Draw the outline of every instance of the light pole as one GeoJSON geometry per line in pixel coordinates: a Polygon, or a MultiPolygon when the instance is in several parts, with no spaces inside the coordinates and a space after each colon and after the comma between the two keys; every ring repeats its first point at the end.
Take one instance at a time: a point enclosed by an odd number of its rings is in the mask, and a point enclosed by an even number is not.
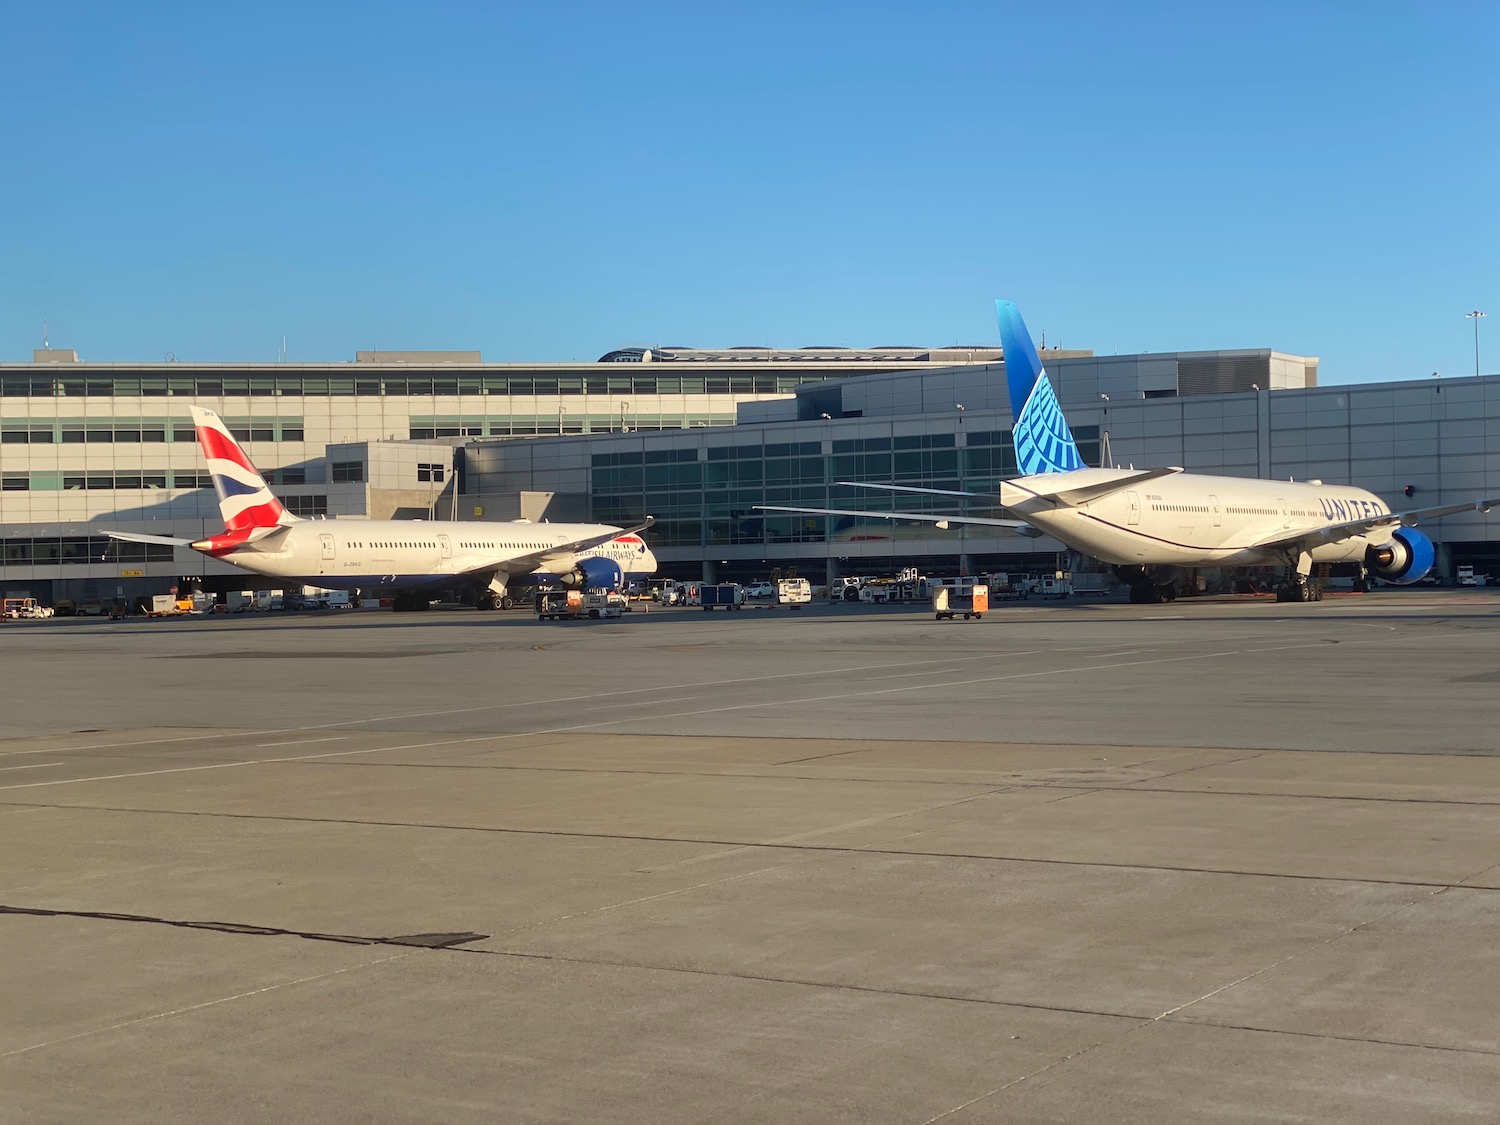
{"type": "Polygon", "coordinates": [[[1474,326],[1475,368],[1475,375],[1478,376],[1480,372],[1479,349],[1479,338],[1478,333],[1479,325],[1479,321],[1488,315],[1484,311],[1475,310],[1465,315],[1467,319],[1472,319],[1474,326]]]}

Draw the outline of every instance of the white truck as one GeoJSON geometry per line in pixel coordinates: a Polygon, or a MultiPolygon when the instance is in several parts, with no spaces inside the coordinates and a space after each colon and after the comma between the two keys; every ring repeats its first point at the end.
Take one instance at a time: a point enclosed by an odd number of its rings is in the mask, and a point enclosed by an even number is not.
{"type": "Polygon", "coordinates": [[[811,583],[805,578],[783,578],[776,581],[775,604],[796,608],[810,603],[812,599],[811,583]]]}

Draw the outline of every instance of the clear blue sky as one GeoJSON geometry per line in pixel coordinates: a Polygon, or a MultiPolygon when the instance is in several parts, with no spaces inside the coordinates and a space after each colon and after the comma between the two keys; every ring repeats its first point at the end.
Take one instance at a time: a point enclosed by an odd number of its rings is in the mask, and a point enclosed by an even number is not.
{"type": "Polygon", "coordinates": [[[481,348],[487,361],[591,359],[622,344],[937,344],[997,341],[992,298],[1011,297],[1047,342],[1111,352],[1262,346],[1322,356],[1324,383],[1473,372],[1472,308],[1492,313],[1480,332],[1486,372],[1500,371],[1500,282],[1497,238],[1500,5],[1488,3],[1209,3],[277,4],[72,4],[13,0],[5,6],[5,96],[0,101],[0,360],[28,360],[48,319],[53,343],[93,360],[273,361],[285,335],[291,361],[349,360],[358,348],[481,348]]]}

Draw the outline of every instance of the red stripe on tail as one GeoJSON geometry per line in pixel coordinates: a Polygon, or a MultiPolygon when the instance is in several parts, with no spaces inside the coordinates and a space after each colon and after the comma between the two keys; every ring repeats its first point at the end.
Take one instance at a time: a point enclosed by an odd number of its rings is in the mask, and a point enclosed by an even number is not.
{"type": "Polygon", "coordinates": [[[234,440],[217,430],[206,426],[196,427],[198,437],[206,457],[210,459],[228,459],[251,472],[259,474],[246,455],[234,440]]]}
{"type": "Polygon", "coordinates": [[[232,532],[242,532],[261,527],[277,526],[285,510],[282,504],[273,497],[270,501],[248,508],[226,521],[226,530],[232,532]]]}

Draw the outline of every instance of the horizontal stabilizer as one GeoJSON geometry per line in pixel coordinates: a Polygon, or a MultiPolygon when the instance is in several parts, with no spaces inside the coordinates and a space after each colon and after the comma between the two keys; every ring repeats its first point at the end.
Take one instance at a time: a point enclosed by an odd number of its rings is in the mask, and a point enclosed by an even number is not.
{"type": "Polygon", "coordinates": [[[136,533],[105,531],[108,538],[121,541],[136,543],[175,546],[189,546],[193,541],[183,538],[136,533]]]}
{"type": "Polygon", "coordinates": [[[1006,528],[1017,534],[1035,537],[1041,533],[1023,520],[952,515],[934,513],[891,512],[773,506],[769,505],[756,505],[753,510],[788,513],[858,517],[874,519],[903,520],[932,523],[942,529],[962,524],[1006,528]]]}
{"type": "MultiPolygon", "coordinates": [[[[1128,488],[1132,488],[1148,481],[1184,472],[1182,467],[1165,467],[1137,472],[1126,476],[1074,488],[1067,488],[1065,474],[1057,474],[1055,482],[1044,478],[1038,482],[1029,481],[1024,488],[1037,498],[1052,500],[1061,505],[1072,506],[1089,502],[1128,488]]],[[[1014,487],[1023,487],[1011,482],[1005,482],[1014,487]]]]}
{"type": "Polygon", "coordinates": [[[994,492],[990,493],[909,486],[848,481],[838,481],[838,485],[844,487],[855,487],[875,489],[896,492],[974,498],[994,499],[994,492]]]}

